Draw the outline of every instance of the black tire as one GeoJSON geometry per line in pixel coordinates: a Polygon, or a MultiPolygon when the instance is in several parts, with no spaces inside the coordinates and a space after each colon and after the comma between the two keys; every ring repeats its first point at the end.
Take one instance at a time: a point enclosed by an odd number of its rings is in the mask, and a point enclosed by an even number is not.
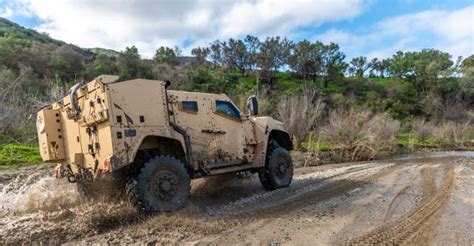
{"type": "Polygon", "coordinates": [[[267,162],[264,168],[259,171],[259,178],[261,182],[265,189],[269,190],[273,190],[281,188],[287,187],[291,184],[293,175],[293,169],[294,169],[291,157],[288,151],[281,147],[277,147],[270,152],[267,158],[267,162]]]}
{"type": "Polygon", "coordinates": [[[148,213],[165,212],[174,211],[183,207],[188,200],[190,192],[191,183],[189,175],[183,163],[174,157],[166,156],[156,156],[147,162],[136,177],[130,179],[126,187],[126,194],[130,202],[139,211],[148,213]]]}

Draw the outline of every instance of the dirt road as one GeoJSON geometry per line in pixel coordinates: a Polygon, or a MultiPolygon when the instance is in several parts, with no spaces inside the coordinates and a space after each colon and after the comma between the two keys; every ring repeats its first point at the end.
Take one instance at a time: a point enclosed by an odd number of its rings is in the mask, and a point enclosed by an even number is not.
{"type": "Polygon", "coordinates": [[[125,203],[118,201],[97,204],[83,203],[78,200],[75,186],[49,177],[45,167],[30,168],[18,170],[0,169],[0,242],[15,243],[27,242],[70,243],[169,243],[225,245],[258,244],[308,245],[323,244],[352,244],[363,245],[380,243],[430,245],[474,245],[474,152],[433,153],[428,156],[413,156],[386,161],[336,164],[296,169],[293,183],[289,188],[268,192],[264,191],[255,176],[240,178],[229,176],[193,180],[192,195],[189,205],[178,212],[153,216],[141,216],[125,203]]]}

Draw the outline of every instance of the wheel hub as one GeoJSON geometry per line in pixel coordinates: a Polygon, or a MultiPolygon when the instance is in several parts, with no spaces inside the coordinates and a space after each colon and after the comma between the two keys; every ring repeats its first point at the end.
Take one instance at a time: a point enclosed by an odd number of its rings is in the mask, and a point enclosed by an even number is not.
{"type": "Polygon", "coordinates": [[[167,192],[171,189],[171,185],[169,181],[163,181],[161,185],[162,190],[163,190],[167,192]]]}
{"type": "Polygon", "coordinates": [[[287,172],[289,165],[287,161],[283,158],[279,158],[277,162],[276,171],[277,176],[281,178],[285,176],[287,173],[287,172]]]}
{"type": "Polygon", "coordinates": [[[162,172],[157,173],[153,182],[153,189],[152,189],[158,199],[162,201],[169,201],[175,197],[178,188],[178,184],[176,175],[171,172],[166,171],[162,171],[162,172]]]}

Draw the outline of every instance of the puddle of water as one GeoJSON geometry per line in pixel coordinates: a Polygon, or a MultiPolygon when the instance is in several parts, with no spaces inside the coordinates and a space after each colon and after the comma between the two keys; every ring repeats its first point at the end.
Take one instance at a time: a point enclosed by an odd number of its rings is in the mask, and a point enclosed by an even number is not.
{"type": "Polygon", "coordinates": [[[414,160],[428,158],[433,158],[454,157],[463,157],[474,158],[474,151],[443,151],[441,152],[418,152],[406,155],[403,155],[399,157],[396,157],[392,160],[403,161],[414,160]]]}

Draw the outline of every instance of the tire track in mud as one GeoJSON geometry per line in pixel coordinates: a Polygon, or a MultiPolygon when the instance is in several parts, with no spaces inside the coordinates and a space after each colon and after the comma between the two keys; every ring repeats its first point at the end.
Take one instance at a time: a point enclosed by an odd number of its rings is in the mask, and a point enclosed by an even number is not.
{"type": "Polygon", "coordinates": [[[212,208],[208,208],[207,214],[213,217],[226,217],[251,213],[257,210],[262,210],[288,200],[294,199],[300,195],[320,188],[328,184],[331,179],[373,169],[379,167],[369,164],[363,164],[352,167],[336,169],[335,174],[318,177],[313,177],[314,173],[317,173],[317,171],[296,177],[290,187],[276,190],[256,195],[238,200],[218,209],[212,208]]]}
{"type": "Polygon", "coordinates": [[[386,215],[384,217],[384,222],[386,222],[391,218],[392,218],[396,210],[400,204],[401,203],[401,199],[400,198],[406,194],[407,194],[407,192],[411,187],[409,184],[408,186],[404,186],[395,196],[392,200],[387,211],[386,215]]]}
{"type": "Polygon", "coordinates": [[[399,167],[395,165],[383,166],[379,171],[374,174],[371,174],[367,176],[362,175],[362,177],[358,176],[351,178],[337,180],[327,185],[313,191],[302,194],[296,199],[289,200],[288,202],[272,206],[270,209],[258,211],[255,215],[263,217],[274,217],[277,215],[281,215],[286,214],[290,211],[294,211],[311,205],[317,202],[328,200],[332,198],[340,196],[355,189],[368,184],[380,178],[389,174],[399,167]]]}
{"type": "Polygon", "coordinates": [[[311,179],[306,182],[302,182],[295,187],[286,188],[270,192],[255,196],[250,199],[236,203],[224,208],[214,215],[219,215],[220,217],[237,218],[241,220],[245,219],[272,218],[276,217],[281,214],[287,214],[288,212],[303,208],[317,202],[327,200],[331,198],[336,197],[369,183],[373,180],[375,180],[390,173],[400,166],[392,164],[387,164],[383,165],[370,165],[362,167],[349,169],[340,173],[319,179],[311,179]],[[374,171],[376,173],[366,175],[374,171]]]}
{"type": "Polygon", "coordinates": [[[423,200],[416,208],[400,219],[391,223],[386,224],[371,231],[353,240],[345,243],[351,245],[383,244],[394,245],[406,244],[423,245],[429,244],[436,234],[437,223],[441,215],[449,200],[454,184],[454,165],[450,164],[444,168],[444,177],[443,182],[440,187],[436,190],[436,182],[433,168],[424,168],[422,171],[422,178],[421,187],[423,194],[423,200]]]}
{"type": "MultiPolygon", "coordinates": [[[[423,166],[421,173],[421,191],[424,198],[422,199],[427,199],[433,195],[437,188],[436,179],[435,175],[436,175],[434,167],[423,166]]],[[[396,210],[403,200],[403,196],[407,195],[409,189],[413,187],[410,184],[401,188],[393,198],[389,205],[386,213],[384,217],[384,222],[387,223],[394,215],[396,210]]]]}

